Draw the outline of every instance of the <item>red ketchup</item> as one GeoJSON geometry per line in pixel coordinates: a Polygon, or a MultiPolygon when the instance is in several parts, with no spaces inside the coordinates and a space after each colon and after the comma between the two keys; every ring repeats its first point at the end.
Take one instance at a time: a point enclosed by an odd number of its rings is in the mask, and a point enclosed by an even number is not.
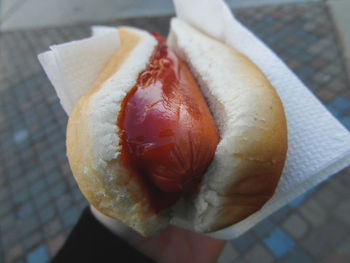
{"type": "Polygon", "coordinates": [[[185,193],[198,189],[202,177],[212,160],[219,140],[218,132],[208,107],[197,85],[188,68],[166,44],[164,38],[157,34],[153,34],[159,41],[145,70],[139,74],[136,84],[124,98],[118,120],[122,148],[121,155],[124,164],[132,170],[132,176],[138,176],[148,196],[153,209],[158,212],[172,205],[185,193]]]}

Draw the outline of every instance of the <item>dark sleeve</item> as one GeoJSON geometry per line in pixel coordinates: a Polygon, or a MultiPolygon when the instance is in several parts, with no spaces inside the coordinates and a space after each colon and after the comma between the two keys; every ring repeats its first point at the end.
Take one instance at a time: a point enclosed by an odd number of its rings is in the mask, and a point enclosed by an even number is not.
{"type": "Polygon", "coordinates": [[[92,214],[88,206],[83,212],[78,222],[68,237],[65,243],[52,260],[53,263],[85,262],[155,262],[141,253],[121,239],[112,233],[99,222],[92,214]]]}

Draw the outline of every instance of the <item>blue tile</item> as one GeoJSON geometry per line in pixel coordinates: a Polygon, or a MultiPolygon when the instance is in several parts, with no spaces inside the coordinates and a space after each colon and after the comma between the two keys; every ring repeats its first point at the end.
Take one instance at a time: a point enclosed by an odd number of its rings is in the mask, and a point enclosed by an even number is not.
{"type": "Polygon", "coordinates": [[[246,252],[257,240],[257,238],[250,232],[248,232],[233,240],[232,241],[233,245],[239,249],[242,253],[246,252]]]}
{"type": "Polygon", "coordinates": [[[300,247],[296,247],[293,249],[283,257],[281,261],[285,263],[293,263],[297,262],[304,263],[312,263],[314,262],[310,256],[302,249],[300,247]]]}
{"type": "Polygon", "coordinates": [[[349,109],[350,109],[350,100],[345,97],[341,96],[339,96],[336,98],[331,102],[327,105],[329,106],[334,109],[335,109],[341,114],[342,114],[349,109]]]}
{"type": "Polygon", "coordinates": [[[28,254],[26,258],[27,258],[28,263],[44,263],[49,261],[49,258],[45,245],[41,245],[28,254]]]}
{"type": "Polygon", "coordinates": [[[273,231],[272,231],[268,237],[264,239],[263,240],[263,241],[265,245],[277,258],[281,258],[283,256],[294,247],[295,247],[295,242],[283,231],[279,228],[278,227],[273,231]]]}
{"type": "Polygon", "coordinates": [[[342,117],[339,119],[342,124],[350,131],[350,116],[346,116],[342,117]]]}

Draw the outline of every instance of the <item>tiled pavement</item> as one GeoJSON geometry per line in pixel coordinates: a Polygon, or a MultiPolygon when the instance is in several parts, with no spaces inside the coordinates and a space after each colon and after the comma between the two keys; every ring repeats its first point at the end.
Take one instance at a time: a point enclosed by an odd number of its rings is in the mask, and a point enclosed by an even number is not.
{"type": "MultiPolygon", "coordinates": [[[[67,119],[49,82],[37,62],[36,54],[46,49],[51,44],[89,36],[89,26],[76,26],[51,29],[3,33],[0,37],[0,228],[0,262],[47,262],[63,242],[75,223],[86,202],[80,193],[72,177],[65,154],[65,128],[67,119]]],[[[350,262],[350,169],[348,168],[310,192],[294,201],[239,238],[227,243],[219,262],[350,262]]],[[[322,2],[308,4],[292,4],[235,10],[236,16],[279,54],[282,58],[341,122],[350,130],[350,83],[345,74],[343,62],[334,28],[326,7],[322,2]]],[[[117,21],[110,24],[129,24],[166,34],[169,17],[117,21]]]]}

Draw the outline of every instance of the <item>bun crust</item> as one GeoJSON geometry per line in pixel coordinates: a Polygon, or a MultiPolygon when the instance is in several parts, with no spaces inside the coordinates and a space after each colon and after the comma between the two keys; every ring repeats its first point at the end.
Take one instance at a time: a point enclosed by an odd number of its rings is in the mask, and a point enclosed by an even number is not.
{"type": "Polygon", "coordinates": [[[86,198],[97,210],[106,215],[120,220],[147,237],[166,225],[170,219],[166,211],[156,214],[150,209],[148,197],[137,178],[133,177],[128,170],[121,164],[118,151],[119,141],[116,122],[121,102],[127,93],[135,84],[138,75],[146,66],[156,44],[155,39],[147,33],[139,30],[128,28],[118,28],[122,46],[110,61],[91,90],[81,98],[74,108],[69,119],[67,129],[67,154],[73,174],[82,192],[86,198]]]}
{"type": "MultiPolygon", "coordinates": [[[[287,132],[285,116],[281,102],[276,92],[261,71],[244,55],[196,30],[179,19],[172,19],[168,43],[187,64],[195,77],[208,104],[220,133],[220,140],[213,160],[203,179],[199,193],[189,197],[180,204],[185,204],[185,212],[175,210],[178,216],[190,221],[194,230],[198,232],[211,232],[235,223],[243,219],[259,209],[273,194],[283,169],[287,148],[287,132]]],[[[154,213],[150,206],[149,198],[142,185],[121,162],[117,122],[121,103],[129,90],[135,85],[138,75],[146,66],[157,43],[153,36],[144,31],[124,27],[118,29],[121,40],[121,47],[109,62],[92,89],[79,100],[69,118],[67,130],[67,154],[73,174],[83,194],[92,205],[103,214],[120,220],[145,236],[152,235],[169,223],[171,209],[167,209],[158,214],[154,213]]]]}
{"type": "Polygon", "coordinates": [[[187,207],[187,220],[191,221],[195,230],[199,232],[211,232],[233,224],[240,221],[261,208],[266,201],[272,196],[282,173],[287,151],[287,128],[285,116],[282,104],[278,95],[262,72],[247,58],[247,57],[222,43],[209,37],[180,20],[175,18],[171,22],[171,28],[168,40],[169,46],[173,47],[190,68],[200,86],[202,92],[207,101],[221,135],[220,141],[217,147],[214,159],[205,175],[199,194],[184,203],[187,207]]]}

